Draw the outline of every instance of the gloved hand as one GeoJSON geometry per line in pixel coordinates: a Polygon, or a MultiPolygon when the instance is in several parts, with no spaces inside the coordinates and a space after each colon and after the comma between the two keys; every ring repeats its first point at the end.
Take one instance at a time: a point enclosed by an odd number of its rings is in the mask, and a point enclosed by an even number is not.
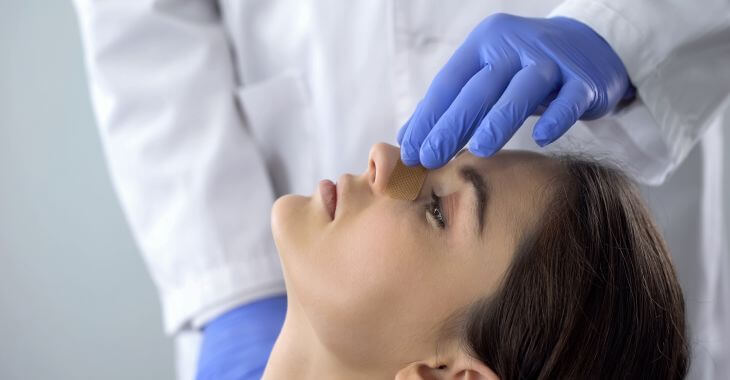
{"type": "Polygon", "coordinates": [[[262,377],[269,355],[281,329],[286,312],[287,302],[286,296],[279,296],[258,301],[239,307],[228,312],[208,323],[203,330],[203,340],[199,358],[196,380],[254,380],[258,380],[262,377]]]}
{"type": "Polygon", "coordinates": [[[529,115],[541,110],[539,106],[548,105],[533,130],[532,137],[541,147],[551,143],[567,131],[579,118],[586,120],[602,117],[615,108],[620,100],[634,96],[634,91],[622,61],[604,39],[587,26],[575,20],[561,17],[544,19],[519,17],[505,14],[496,14],[487,18],[476,27],[437,75],[409,121],[398,132],[398,141],[401,146],[401,159],[408,165],[420,164],[428,168],[436,168],[445,164],[469,141],[469,151],[478,156],[484,157],[493,155],[508,141],[529,115]]]}

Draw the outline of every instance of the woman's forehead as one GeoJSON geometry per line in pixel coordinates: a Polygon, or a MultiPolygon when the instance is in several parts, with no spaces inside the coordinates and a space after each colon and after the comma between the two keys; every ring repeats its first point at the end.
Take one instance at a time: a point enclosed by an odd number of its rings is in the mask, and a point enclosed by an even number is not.
{"type": "Polygon", "coordinates": [[[480,171],[487,171],[483,174],[489,174],[488,172],[494,170],[501,171],[507,169],[512,169],[516,168],[525,169],[537,168],[555,161],[553,158],[536,152],[524,150],[501,150],[494,155],[489,157],[480,157],[473,154],[466,149],[463,149],[447,164],[443,168],[451,170],[456,169],[466,164],[471,166],[480,171]]]}

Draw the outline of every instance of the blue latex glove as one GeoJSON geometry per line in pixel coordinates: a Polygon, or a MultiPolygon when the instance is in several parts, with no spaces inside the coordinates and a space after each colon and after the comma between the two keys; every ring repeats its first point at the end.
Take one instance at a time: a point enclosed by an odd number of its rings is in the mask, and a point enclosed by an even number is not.
{"type": "Polygon", "coordinates": [[[551,143],[566,132],[579,118],[586,120],[598,118],[607,114],[623,99],[633,97],[634,91],[623,63],[605,40],[587,26],[575,20],[561,17],[544,19],[519,17],[505,14],[496,14],[487,18],[476,27],[437,75],[409,121],[398,132],[398,141],[401,146],[401,159],[408,165],[420,164],[428,168],[436,168],[445,164],[469,141],[468,149],[474,154],[483,157],[490,156],[502,148],[529,115],[543,110],[543,104],[547,106],[534,128],[532,138],[541,146],[551,143]]]}
{"type": "Polygon", "coordinates": [[[197,380],[254,380],[259,380],[262,376],[271,351],[281,329],[286,312],[287,300],[285,295],[254,302],[234,309],[213,320],[206,325],[203,332],[203,340],[198,363],[197,380]]]}

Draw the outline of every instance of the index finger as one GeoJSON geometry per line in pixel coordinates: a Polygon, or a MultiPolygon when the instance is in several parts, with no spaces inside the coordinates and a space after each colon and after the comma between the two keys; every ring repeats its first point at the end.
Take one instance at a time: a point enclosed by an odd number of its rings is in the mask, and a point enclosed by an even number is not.
{"type": "Polygon", "coordinates": [[[401,138],[401,158],[403,162],[410,165],[419,163],[419,152],[423,142],[430,131],[443,114],[447,110],[469,79],[480,70],[481,66],[479,57],[474,48],[465,44],[459,47],[446,64],[439,72],[433,80],[423,99],[419,104],[411,118],[403,128],[404,130],[399,134],[401,138]]]}

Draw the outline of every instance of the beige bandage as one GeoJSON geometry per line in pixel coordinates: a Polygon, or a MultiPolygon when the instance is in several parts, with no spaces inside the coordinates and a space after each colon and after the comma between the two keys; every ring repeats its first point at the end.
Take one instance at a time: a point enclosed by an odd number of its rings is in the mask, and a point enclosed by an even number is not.
{"type": "Polygon", "coordinates": [[[412,167],[406,166],[399,158],[391,175],[385,191],[391,198],[413,201],[418,197],[428,171],[420,165],[412,167]]]}

